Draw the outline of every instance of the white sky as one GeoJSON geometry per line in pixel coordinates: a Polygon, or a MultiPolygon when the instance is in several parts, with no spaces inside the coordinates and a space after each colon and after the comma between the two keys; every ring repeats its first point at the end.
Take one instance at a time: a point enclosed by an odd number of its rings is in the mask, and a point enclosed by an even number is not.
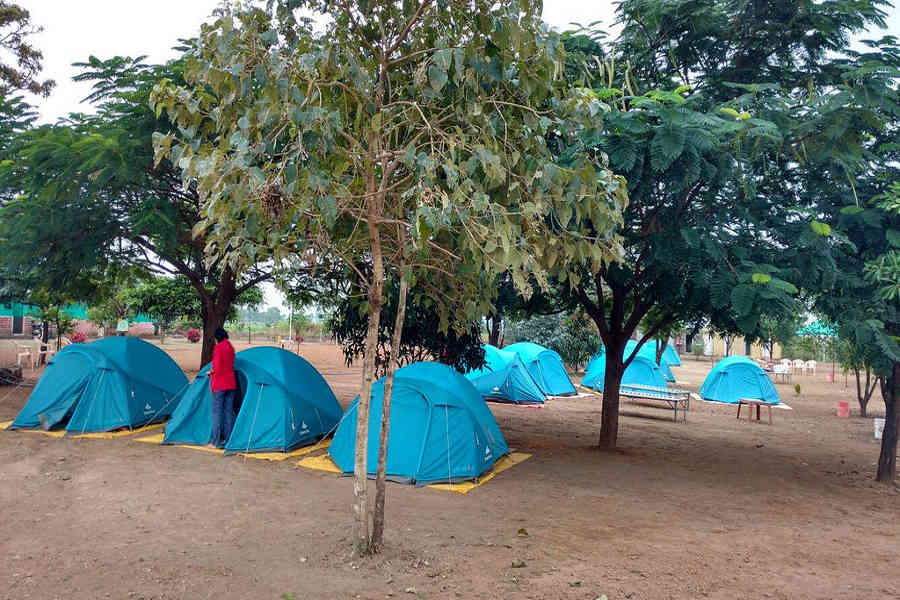
{"type": "MultiPolygon", "coordinates": [[[[90,93],[90,83],[76,83],[70,80],[78,71],[70,65],[74,62],[84,62],[92,54],[103,60],[117,55],[134,56],[146,55],[149,63],[163,62],[176,56],[172,48],[179,38],[191,37],[219,4],[219,0],[156,0],[152,3],[133,0],[15,0],[31,12],[33,23],[44,27],[44,32],[34,37],[31,42],[44,53],[44,70],[41,77],[54,79],[57,85],[49,99],[31,98],[39,112],[41,122],[53,122],[71,112],[90,112],[90,107],[79,102],[90,93]]],[[[607,26],[612,23],[614,8],[612,0],[546,0],[543,17],[551,25],[560,29],[568,29],[571,23],[587,24],[598,20],[607,26]]],[[[885,32],[900,36],[900,8],[892,8],[887,31],[873,32],[869,37],[880,37],[885,32]]],[[[266,286],[266,299],[269,304],[281,307],[280,294],[271,286],[266,286]]]]}

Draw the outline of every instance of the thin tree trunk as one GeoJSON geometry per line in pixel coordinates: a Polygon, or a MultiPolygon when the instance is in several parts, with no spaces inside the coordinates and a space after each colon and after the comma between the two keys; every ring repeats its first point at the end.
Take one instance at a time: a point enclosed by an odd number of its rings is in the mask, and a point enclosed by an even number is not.
{"type": "MultiPolygon", "coordinates": [[[[861,381],[860,370],[857,366],[853,368],[855,376],[858,402],[860,409],[860,415],[865,418],[866,415],[866,399],[865,401],[861,381]]],[[[868,389],[869,382],[868,377],[869,374],[867,369],[866,389],[868,389]]]]}
{"type": "Polygon", "coordinates": [[[386,463],[390,425],[390,412],[395,370],[399,367],[399,353],[404,323],[408,289],[408,276],[405,270],[401,274],[397,312],[392,337],[391,353],[388,360],[386,377],[384,387],[379,439],[379,450],[375,484],[376,490],[373,519],[371,550],[376,553],[382,549],[385,515],[386,473],[386,463]]]}
{"type": "Polygon", "coordinates": [[[891,374],[882,380],[882,392],[886,406],[885,424],[882,436],[882,441],[876,476],[876,481],[890,483],[894,481],[896,474],[896,460],[898,436],[898,429],[900,429],[900,413],[897,406],[897,385],[900,380],[900,362],[893,362],[891,374]]]}
{"type": "Polygon", "coordinates": [[[599,436],[598,446],[607,449],[615,449],[617,442],[618,422],[620,399],[619,394],[622,376],[624,372],[623,355],[626,337],[622,339],[604,340],[607,346],[606,351],[606,367],[602,397],[601,429],[599,436]]]}
{"type": "MultiPolygon", "coordinates": [[[[376,357],[378,350],[378,336],[383,298],[383,287],[384,269],[379,227],[379,207],[375,195],[374,173],[367,180],[368,208],[367,224],[372,255],[372,278],[369,284],[368,296],[369,304],[369,322],[365,346],[361,389],[357,406],[357,419],[354,470],[354,496],[353,511],[356,518],[354,533],[356,553],[369,554],[370,548],[369,509],[367,483],[367,468],[369,417],[371,390],[376,368],[376,357]]],[[[377,151],[374,136],[370,136],[370,148],[377,151]]]]}
{"type": "Polygon", "coordinates": [[[489,344],[490,344],[496,347],[500,347],[500,336],[502,320],[502,317],[498,315],[492,315],[491,320],[491,326],[489,334],[489,344]]]}
{"type": "Polygon", "coordinates": [[[39,364],[43,366],[46,362],[46,358],[47,356],[46,351],[48,348],[49,340],[49,336],[50,326],[48,321],[44,320],[42,322],[42,330],[40,350],[41,350],[42,354],[40,354],[39,364]]]}
{"type": "Polygon", "coordinates": [[[662,358],[665,348],[665,344],[661,340],[657,339],[655,341],[655,350],[656,364],[661,365],[662,358]]]}

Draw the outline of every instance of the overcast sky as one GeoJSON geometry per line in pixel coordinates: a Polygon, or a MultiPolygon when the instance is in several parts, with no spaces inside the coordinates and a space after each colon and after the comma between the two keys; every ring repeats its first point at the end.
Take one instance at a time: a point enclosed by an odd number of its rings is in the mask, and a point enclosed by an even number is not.
{"type": "MultiPolygon", "coordinates": [[[[70,64],[85,61],[91,54],[103,59],[118,55],[135,56],[146,55],[149,62],[161,62],[176,57],[172,48],[178,39],[196,35],[200,26],[219,4],[219,0],[157,0],[150,2],[131,0],[16,0],[31,12],[33,23],[44,27],[44,32],[33,38],[34,45],[44,53],[44,71],[41,78],[53,78],[57,85],[49,99],[31,98],[31,102],[37,106],[41,122],[50,123],[71,112],[91,110],[79,102],[90,93],[90,83],[75,83],[70,80],[77,72],[70,64]]],[[[587,24],[598,20],[607,26],[612,23],[614,5],[610,0],[545,0],[544,19],[552,26],[566,30],[571,23],[587,24]]],[[[888,32],[900,36],[900,9],[891,9],[888,32]]],[[[281,305],[280,300],[272,287],[265,291],[268,304],[281,305]]],[[[886,32],[874,33],[869,37],[877,37],[886,32]]]]}

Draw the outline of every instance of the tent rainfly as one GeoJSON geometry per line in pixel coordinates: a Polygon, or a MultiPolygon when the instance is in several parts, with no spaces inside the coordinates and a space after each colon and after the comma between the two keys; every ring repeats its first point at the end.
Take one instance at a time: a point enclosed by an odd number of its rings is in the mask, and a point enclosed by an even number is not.
{"type": "MultiPolygon", "coordinates": [[[[624,386],[629,384],[636,385],[641,385],[665,389],[667,386],[665,377],[657,364],[649,357],[638,354],[631,362],[624,372],[621,383],[624,386]]],[[[594,389],[603,392],[606,365],[604,360],[600,361],[592,361],[592,368],[587,371],[581,382],[582,386],[594,389]]]]}
{"type": "Polygon", "coordinates": [[[760,400],[772,404],[779,404],[781,400],[773,383],[764,370],[755,362],[743,356],[731,356],[718,361],[704,381],[699,391],[701,398],[711,401],[733,404],[738,404],[741,398],[760,400]]]}
{"type": "MultiPolygon", "coordinates": [[[[448,366],[433,362],[418,362],[396,370],[391,402],[391,423],[387,447],[386,476],[393,481],[423,485],[439,482],[458,482],[475,479],[492,468],[496,460],[508,453],[509,449],[493,416],[478,391],[468,379],[448,366]]],[[[329,454],[344,474],[353,473],[357,422],[358,397],[347,410],[329,448],[329,454]]],[[[367,457],[367,473],[373,477],[377,468],[379,435],[384,387],[383,378],[373,384],[370,405],[367,457]]]]}
{"type": "MultiPolygon", "coordinates": [[[[235,371],[239,389],[235,404],[236,416],[233,430],[225,446],[225,453],[277,451],[287,452],[296,447],[314,443],[332,431],[341,419],[342,411],[332,391],[322,376],[310,363],[293,353],[276,347],[254,347],[235,354],[235,371]]],[[[177,409],[165,429],[164,444],[206,445],[210,440],[212,427],[210,382],[208,375],[211,365],[207,365],[198,374],[194,381],[183,393],[177,409]]]]}
{"type": "Polygon", "coordinates": [[[485,400],[517,404],[545,404],[545,396],[519,357],[515,352],[507,352],[488,344],[483,346],[485,353],[485,365],[478,369],[470,371],[464,375],[470,380],[485,400]]]}
{"type": "Polygon", "coordinates": [[[108,337],[89,343],[77,343],[66,346],[50,360],[43,375],[26,403],[12,424],[10,429],[63,428],[70,434],[101,432],[124,428],[135,428],[154,422],[164,421],[176,407],[178,394],[188,385],[187,378],[172,358],[158,347],[135,337],[108,337]]]}
{"type": "Polygon", "coordinates": [[[560,355],[554,351],[534,343],[528,342],[520,342],[504,347],[503,351],[516,353],[525,365],[537,385],[546,396],[566,396],[577,395],[577,391],[569,378],[560,355]]]}

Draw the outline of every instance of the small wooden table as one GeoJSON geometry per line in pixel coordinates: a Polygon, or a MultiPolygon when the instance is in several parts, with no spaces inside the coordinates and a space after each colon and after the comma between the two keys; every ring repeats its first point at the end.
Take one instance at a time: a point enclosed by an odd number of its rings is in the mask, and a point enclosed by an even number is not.
{"type": "Polygon", "coordinates": [[[748,422],[752,421],[753,409],[754,405],[756,408],[756,419],[757,421],[761,420],[760,414],[762,406],[766,406],[768,409],[769,424],[772,425],[772,404],[761,400],[756,399],[740,398],[738,403],[737,418],[740,419],[741,407],[743,405],[747,405],[749,406],[747,418],[748,422]]]}

